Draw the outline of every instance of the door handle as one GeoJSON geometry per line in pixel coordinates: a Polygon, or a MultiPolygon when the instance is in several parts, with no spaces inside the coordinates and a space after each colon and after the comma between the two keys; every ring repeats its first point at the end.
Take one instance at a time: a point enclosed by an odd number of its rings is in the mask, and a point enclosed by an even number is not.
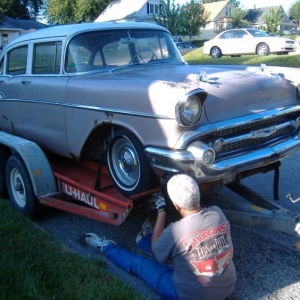
{"type": "Polygon", "coordinates": [[[26,84],[28,84],[32,82],[30,81],[21,81],[21,83],[25,85],[26,84]]]}

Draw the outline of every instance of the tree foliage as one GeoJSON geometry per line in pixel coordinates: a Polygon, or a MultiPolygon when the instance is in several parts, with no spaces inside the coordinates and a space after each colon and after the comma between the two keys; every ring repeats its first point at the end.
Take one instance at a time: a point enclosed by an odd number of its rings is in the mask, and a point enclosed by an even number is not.
{"type": "Polygon", "coordinates": [[[0,15],[5,15],[12,18],[19,19],[36,19],[40,11],[40,10],[43,6],[43,0],[1,0],[0,5],[0,15]]]}
{"type": "Polygon", "coordinates": [[[245,27],[249,25],[249,22],[245,20],[245,17],[248,11],[241,8],[237,7],[238,8],[234,7],[232,10],[231,16],[232,22],[232,27],[234,28],[238,28],[245,27]]]}
{"type": "Polygon", "coordinates": [[[153,18],[156,23],[166,28],[174,35],[178,35],[180,30],[180,18],[179,16],[181,7],[177,4],[175,4],[175,0],[162,0],[160,6],[160,11],[158,16],[153,15],[153,18]]]}
{"type": "MultiPolygon", "coordinates": [[[[240,1],[236,0],[230,0],[233,6],[235,7],[239,7],[240,5],[240,1]]],[[[208,3],[223,1],[225,0],[203,0],[202,2],[203,4],[208,3]]]]}
{"type": "Polygon", "coordinates": [[[282,22],[283,18],[283,13],[279,6],[277,9],[271,7],[263,17],[263,19],[266,24],[267,28],[267,32],[274,34],[276,34],[278,31],[279,24],[282,22]]]}
{"type": "Polygon", "coordinates": [[[289,13],[290,19],[294,21],[296,24],[300,25],[300,1],[296,1],[298,2],[293,3],[291,7],[290,8],[289,13]]]}
{"type": "Polygon", "coordinates": [[[48,21],[53,24],[68,24],[84,22],[93,22],[109,4],[117,1],[107,0],[47,0],[46,9],[48,17],[48,21]]]}
{"type": "Polygon", "coordinates": [[[191,0],[191,2],[184,5],[181,9],[179,15],[180,22],[179,33],[186,36],[189,36],[191,42],[193,36],[197,36],[200,32],[200,28],[204,26],[208,23],[208,19],[210,15],[210,13],[206,12],[203,6],[193,0],[191,0]]]}

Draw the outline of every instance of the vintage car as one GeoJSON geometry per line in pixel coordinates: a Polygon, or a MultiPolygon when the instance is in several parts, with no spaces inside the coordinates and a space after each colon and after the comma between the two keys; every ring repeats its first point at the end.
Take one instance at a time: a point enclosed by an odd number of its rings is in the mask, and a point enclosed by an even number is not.
{"type": "Polygon", "coordinates": [[[300,71],[295,68],[270,68],[266,66],[229,66],[189,65],[185,62],[167,29],[153,24],[142,23],[102,22],[50,27],[22,35],[11,42],[3,51],[0,58],[0,130],[33,141],[43,149],[74,160],[104,161],[116,187],[127,196],[145,191],[161,183],[174,174],[186,173],[194,177],[201,187],[213,188],[231,182],[249,172],[253,173],[262,171],[300,148],[300,71]]]}

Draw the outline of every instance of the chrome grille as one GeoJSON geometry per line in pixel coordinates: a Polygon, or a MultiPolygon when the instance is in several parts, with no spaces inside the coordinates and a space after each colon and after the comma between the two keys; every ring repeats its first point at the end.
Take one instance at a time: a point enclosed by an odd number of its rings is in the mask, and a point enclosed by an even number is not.
{"type": "MultiPolygon", "coordinates": [[[[296,120],[300,116],[300,112],[295,113],[290,113],[285,115],[281,115],[254,122],[249,123],[235,127],[224,129],[217,130],[214,132],[201,137],[200,140],[207,144],[212,145],[216,140],[221,138],[225,140],[230,138],[244,135],[253,131],[281,124],[289,121],[296,120]]],[[[245,139],[241,141],[234,142],[222,145],[222,148],[217,151],[217,154],[220,155],[228,153],[234,151],[244,150],[248,147],[258,146],[261,144],[269,142],[275,140],[277,140],[290,134],[295,130],[295,127],[291,125],[277,130],[276,132],[266,137],[261,137],[245,139]]]]}

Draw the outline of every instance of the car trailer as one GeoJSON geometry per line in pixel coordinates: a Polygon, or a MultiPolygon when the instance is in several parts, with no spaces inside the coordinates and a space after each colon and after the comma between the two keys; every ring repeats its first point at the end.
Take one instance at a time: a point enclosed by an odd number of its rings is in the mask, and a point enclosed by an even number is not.
{"type": "MultiPolygon", "coordinates": [[[[48,206],[118,226],[122,224],[130,214],[145,209],[149,203],[148,199],[153,195],[160,192],[160,188],[153,189],[133,196],[127,197],[121,194],[114,185],[105,167],[95,162],[88,161],[79,163],[72,160],[51,154],[47,154],[35,143],[7,133],[0,132],[0,195],[5,193],[6,186],[11,202],[16,209],[26,214],[31,214],[37,205],[48,206]]],[[[233,223],[250,227],[255,227],[280,231],[290,235],[300,235],[300,215],[283,208],[274,201],[266,199],[245,186],[238,181],[227,184],[227,187],[242,197],[244,201],[239,201],[218,194],[208,193],[203,194],[205,202],[210,205],[218,205],[224,212],[229,221],[233,223]]],[[[294,202],[291,195],[289,195],[290,200],[294,202]]]]}

